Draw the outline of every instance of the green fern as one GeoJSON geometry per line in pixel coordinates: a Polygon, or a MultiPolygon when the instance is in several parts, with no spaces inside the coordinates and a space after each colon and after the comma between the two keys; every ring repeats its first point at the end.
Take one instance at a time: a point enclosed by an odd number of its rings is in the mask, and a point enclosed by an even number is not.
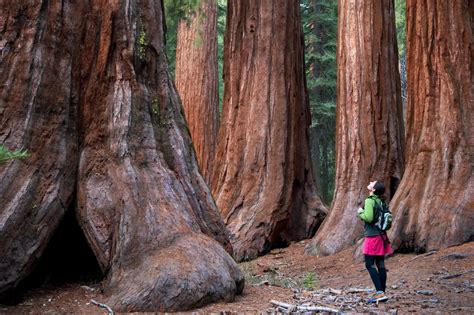
{"type": "Polygon", "coordinates": [[[13,159],[19,159],[24,158],[28,156],[28,154],[26,150],[22,150],[12,151],[8,150],[4,145],[0,145],[0,163],[3,163],[13,159]]]}
{"type": "Polygon", "coordinates": [[[303,280],[303,287],[307,290],[314,290],[316,286],[316,276],[314,272],[309,272],[305,277],[303,280]]]}

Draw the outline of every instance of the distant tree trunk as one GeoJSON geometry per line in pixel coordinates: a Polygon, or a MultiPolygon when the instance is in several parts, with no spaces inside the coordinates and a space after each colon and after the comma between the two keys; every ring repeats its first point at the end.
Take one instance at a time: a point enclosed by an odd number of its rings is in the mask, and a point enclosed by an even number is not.
{"type": "Polygon", "coordinates": [[[121,2],[76,2],[44,1],[34,6],[14,3],[2,7],[2,48],[0,74],[2,79],[1,102],[1,138],[13,148],[23,147],[32,153],[31,159],[9,163],[1,169],[0,228],[0,295],[15,287],[30,272],[67,208],[77,187],[77,208],[78,220],[103,271],[107,276],[103,284],[108,304],[118,311],[165,311],[184,310],[220,299],[231,299],[243,289],[243,275],[221,244],[231,250],[222,220],[198,168],[177,95],[170,79],[163,47],[162,10],[160,1],[121,2]]]}
{"type": "Polygon", "coordinates": [[[426,251],[463,243],[474,239],[474,178],[473,174],[474,156],[474,84],[473,80],[474,68],[473,54],[474,42],[474,3],[468,0],[452,1],[432,0],[434,1],[407,1],[407,84],[408,88],[407,117],[407,164],[405,174],[391,205],[396,214],[392,234],[394,247],[400,251],[426,251]]]}
{"type": "Polygon", "coordinates": [[[387,188],[386,194],[390,200],[402,176],[404,163],[402,106],[401,102],[393,0],[358,1],[354,0],[340,0],[338,8],[338,94],[336,118],[336,185],[332,209],[307,250],[311,254],[327,255],[335,253],[354,244],[362,235],[363,225],[356,215],[356,210],[368,193],[366,187],[371,180],[379,180],[384,182],[387,188]]]}
{"type": "Polygon", "coordinates": [[[180,21],[178,28],[178,36],[176,54],[176,76],[175,80],[177,89],[181,98],[200,168],[205,179],[209,182],[210,178],[218,127],[218,102],[217,35],[217,4],[215,0],[203,0],[199,11],[192,16],[189,21],[180,21]]]}
{"type": "Polygon", "coordinates": [[[224,54],[224,72],[225,86],[223,112],[217,147],[215,168],[212,179],[213,194],[230,231],[236,259],[251,259],[282,243],[311,236],[321,221],[326,211],[314,189],[308,141],[308,128],[310,121],[309,106],[306,91],[303,54],[303,42],[300,22],[299,1],[293,0],[265,1],[233,0],[228,2],[228,15],[224,54]]]}

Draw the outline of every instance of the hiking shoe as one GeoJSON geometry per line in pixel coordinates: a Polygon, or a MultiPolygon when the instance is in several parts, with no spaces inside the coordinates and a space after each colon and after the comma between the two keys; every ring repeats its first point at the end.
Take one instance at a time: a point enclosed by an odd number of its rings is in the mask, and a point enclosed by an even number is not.
{"type": "Polygon", "coordinates": [[[374,295],[369,299],[368,299],[367,303],[377,303],[387,301],[388,299],[384,292],[378,292],[374,295]]]}

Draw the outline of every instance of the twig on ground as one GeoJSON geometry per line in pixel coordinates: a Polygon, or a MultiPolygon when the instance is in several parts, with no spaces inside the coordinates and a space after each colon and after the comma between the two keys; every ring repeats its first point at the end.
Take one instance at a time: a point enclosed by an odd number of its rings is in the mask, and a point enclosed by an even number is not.
{"type": "Polygon", "coordinates": [[[434,254],[438,251],[436,250],[432,250],[434,251],[430,251],[430,252],[419,255],[416,256],[412,258],[409,262],[413,261],[421,257],[426,257],[434,254]]]}
{"type": "Polygon", "coordinates": [[[253,285],[256,286],[269,285],[269,281],[268,280],[264,280],[260,282],[253,285]]]}
{"type": "Polygon", "coordinates": [[[99,306],[99,307],[107,309],[109,315],[113,315],[115,314],[113,310],[108,306],[106,304],[100,303],[92,299],[89,301],[95,305],[99,306]]]}
{"type": "Polygon", "coordinates": [[[474,272],[474,269],[469,269],[462,272],[454,274],[450,274],[438,277],[440,278],[438,279],[444,279],[442,280],[449,279],[450,279],[458,277],[468,273],[474,272]]]}
{"type": "Polygon", "coordinates": [[[474,307],[466,306],[467,307],[462,306],[460,307],[451,308],[449,311],[470,311],[474,310],[474,307]]]}
{"type": "Polygon", "coordinates": [[[348,293],[362,293],[369,292],[373,291],[373,289],[367,288],[350,288],[345,291],[348,293]]]}
{"type": "Polygon", "coordinates": [[[337,295],[338,295],[342,294],[342,290],[334,289],[330,288],[328,289],[330,293],[337,295]]]}
{"type": "Polygon", "coordinates": [[[418,303],[440,303],[440,300],[436,298],[431,299],[417,300],[415,301],[418,303]]]}

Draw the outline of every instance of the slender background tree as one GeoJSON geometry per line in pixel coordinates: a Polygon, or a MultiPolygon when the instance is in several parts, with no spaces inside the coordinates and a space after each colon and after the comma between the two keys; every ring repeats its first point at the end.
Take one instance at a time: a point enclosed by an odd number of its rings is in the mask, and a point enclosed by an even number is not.
{"type": "Polygon", "coordinates": [[[178,37],[178,27],[180,23],[184,21],[191,22],[191,17],[199,11],[201,0],[163,0],[163,8],[165,15],[165,50],[167,55],[170,73],[174,79],[176,66],[176,52],[178,37]]]}
{"type": "Polygon", "coordinates": [[[399,56],[399,67],[401,86],[401,91],[402,101],[404,112],[404,117],[406,116],[407,90],[406,48],[406,0],[395,0],[395,15],[397,34],[397,40],[399,56]]]}
{"type": "Polygon", "coordinates": [[[175,83],[183,104],[185,115],[196,152],[201,171],[205,179],[209,182],[213,160],[218,127],[218,120],[219,116],[217,43],[217,4],[215,0],[202,0],[200,8],[187,19],[180,22],[178,28],[178,38],[176,52],[176,66],[175,83]]]}

